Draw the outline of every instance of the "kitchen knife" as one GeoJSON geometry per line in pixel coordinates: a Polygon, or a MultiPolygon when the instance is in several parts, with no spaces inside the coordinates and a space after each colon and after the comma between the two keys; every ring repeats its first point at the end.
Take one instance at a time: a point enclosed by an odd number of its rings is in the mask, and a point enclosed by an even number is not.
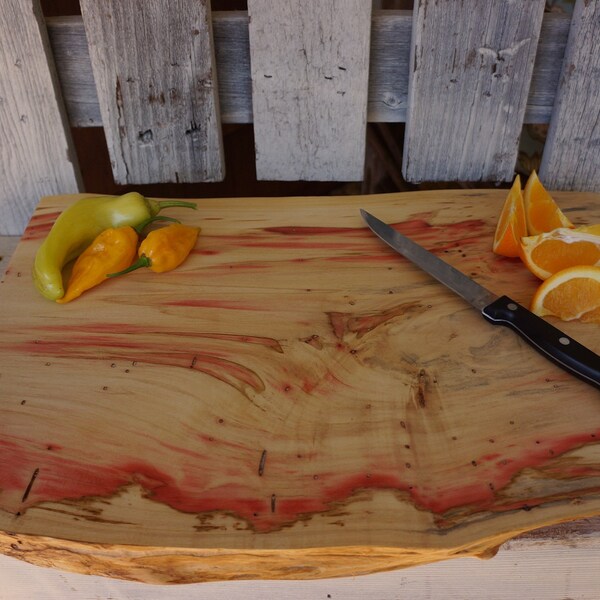
{"type": "Polygon", "coordinates": [[[511,328],[535,349],[567,371],[594,386],[600,389],[600,356],[593,352],[507,296],[497,296],[473,280],[377,218],[361,209],[362,216],[368,226],[378,237],[392,248],[459,295],[480,312],[484,318],[495,325],[503,325],[511,328]]]}

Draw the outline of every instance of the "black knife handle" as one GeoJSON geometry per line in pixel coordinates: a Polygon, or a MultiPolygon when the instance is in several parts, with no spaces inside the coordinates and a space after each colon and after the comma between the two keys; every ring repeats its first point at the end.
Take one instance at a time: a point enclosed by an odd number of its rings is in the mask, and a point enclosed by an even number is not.
{"type": "Polygon", "coordinates": [[[600,356],[595,353],[508,297],[503,296],[483,308],[482,313],[487,320],[494,324],[503,325],[511,328],[533,347],[545,356],[567,371],[600,389],[600,356]]]}

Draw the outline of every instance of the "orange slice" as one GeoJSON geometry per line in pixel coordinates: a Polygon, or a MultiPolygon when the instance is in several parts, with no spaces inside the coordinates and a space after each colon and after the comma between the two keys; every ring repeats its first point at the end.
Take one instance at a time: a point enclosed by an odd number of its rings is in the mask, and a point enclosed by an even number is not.
{"type": "Polygon", "coordinates": [[[520,244],[520,255],[523,262],[532,273],[541,279],[546,279],[561,270],[574,266],[600,266],[600,225],[579,227],[575,229],[559,228],[547,233],[522,238],[520,244]]]}
{"type": "Polygon", "coordinates": [[[493,245],[493,249],[494,253],[504,256],[511,257],[516,257],[520,255],[520,238],[527,235],[526,221],[523,198],[521,188],[520,177],[517,175],[504,204],[496,229],[493,245]]]}
{"type": "Polygon", "coordinates": [[[536,235],[559,228],[570,228],[574,227],[567,217],[564,215],[554,200],[544,187],[534,169],[531,173],[527,181],[524,191],[524,200],[527,223],[527,227],[529,235],[536,235]]]}
{"type": "Polygon", "coordinates": [[[575,266],[563,270],[553,275],[541,284],[533,298],[531,306],[532,312],[542,317],[550,315],[555,316],[565,321],[578,319],[583,322],[600,323],[600,267],[592,266],[575,266]]]}

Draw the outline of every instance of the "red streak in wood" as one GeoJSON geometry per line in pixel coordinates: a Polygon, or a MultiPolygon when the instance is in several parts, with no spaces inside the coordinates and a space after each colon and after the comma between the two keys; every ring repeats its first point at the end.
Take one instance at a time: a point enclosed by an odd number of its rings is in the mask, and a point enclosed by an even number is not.
{"type": "Polygon", "coordinates": [[[85,336],[75,336],[67,340],[36,340],[19,343],[9,346],[13,349],[28,354],[39,354],[45,356],[51,356],[63,358],[92,358],[96,359],[117,358],[116,354],[112,353],[107,356],[106,354],[92,352],[88,349],[93,348],[97,350],[103,347],[112,349],[113,351],[126,349],[137,350],[141,348],[141,344],[134,342],[125,342],[121,340],[116,340],[86,339],[85,336]]]}
{"type": "MultiPolygon", "coordinates": [[[[61,325],[57,326],[49,325],[33,329],[34,331],[51,332],[73,332],[122,335],[129,336],[136,334],[154,335],[171,339],[175,336],[197,340],[218,340],[226,342],[231,342],[260,345],[271,348],[280,353],[284,352],[279,342],[272,338],[238,334],[202,332],[157,328],[149,325],[143,326],[134,326],[127,323],[84,323],[75,325],[61,325]]],[[[73,339],[72,335],[62,339],[64,344],[73,339]]],[[[88,340],[92,341],[97,338],[89,337],[88,340]]],[[[176,345],[181,348],[181,343],[176,345]]]]}
{"type": "Polygon", "coordinates": [[[0,502],[2,499],[2,490],[14,490],[23,492],[28,484],[27,476],[27,472],[31,473],[37,467],[28,462],[23,459],[27,450],[23,450],[20,444],[0,438],[0,502]]]}
{"type": "MultiPolygon", "coordinates": [[[[239,486],[211,487],[208,476],[187,478],[187,486],[183,485],[174,475],[144,461],[133,459],[110,464],[91,464],[63,458],[59,460],[54,453],[38,451],[4,441],[2,445],[2,468],[0,472],[0,506],[10,512],[22,514],[27,508],[39,503],[89,497],[109,497],[125,486],[136,484],[142,487],[147,497],[181,511],[191,513],[219,511],[230,512],[251,521],[256,512],[266,512],[266,500],[245,496],[249,491],[239,486]],[[27,486],[35,469],[40,470],[26,502],[21,502],[23,491],[27,486]],[[12,491],[12,501],[7,501],[7,493],[12,491]],[[195,486],[189,486],[190,480],[195,486]]],[[[201,468],[196,467],[193,471],[200,472],[201,468]]]]}
{"type": "Polygon", "coordinates": [[[211,256],[220,254],[221,252],[216,250],[196,249],[194,249],[189,253],[194,255],[211,256]]]}
{"type": "MultiPolygon", "coordinates": [[[[302,496],[279,495],[273,500],[258,483],[258,476],[240,477],[241,463],[231,469],[216,468],[214,455],[220,442],[211,437],[196,451],[162,443],[162,448],[179,456],[177,461],[166,459],[163,463],[174,465],[168,472],[141,459],[109,459],[106,464],[92,462],[76,449],[56,453],[25,441],[13,442],[6,439],[0,440],[2,467],[0,471],[0,507],[16,513],[43,501],[57,501],[95,496],[110,497],[125,485],[138,484],[148,498],[187,513],[229,513],[245,520],[257,531],[268,531],[312,514],[329,510],[361,490],[389,489],[408,493],[417,507],[440,515],[439,526],[452,526],[452,517],[445,523],[447,511],[460,509],[460,513],[470,514],[481,511],[505,511],[521,509],[597,491],[576,489],[545,497],[534,496],[513,501],[498,493],[526,468],[540,470],[546,475],[551,474],[556,460],[560,460],[560,455],[589,443],[598,443],[592,434],[573,435],[560,440],[542,442],[534,452],[526,452],[510,461],[499,461],[491,454],[481,458],[476,476],[458,476],[454,486],[439,486],[433,481],[426,485],[412,483],[421,479],[415,470],[377,468],[353,474],[330,473],[305,480],[302,496]],[[20,501],[35,469],[39,474],[26,502],[20,501]]],[[[580,468],[575,463],[569,473],[575,478],[600,472],[600,466],[585,465],[580,468]]],[[[240,448],[241,460],[247,461],[251,454],[253,463],[246,468],[254,474],[259,452],[240,448]]],[[[269,467],[276,470],[277,464],[270,455],[269,467]]],[[[561,468],[559,475],[564,479],[566,474],[561,468]]],[[[200,441],[204,434],[197,434],[200,441]]]]}
{"type": "MultiPolygon", "coordinates": [[[[245,335],[241,334],[230,334],[204,333],[202,334],[188,334],[196,337],[210,339],[220,340],[228,342],[235,342],[261,345],[272,349],[280,353],[284,353],[280,343],[276,339],[263,337],[245,335]]],[[[178,335],[189,335],[185,333],[178,335]]]]}
{"type": "Polygon", "coordinates": [[[33,329],[36,331],[45,331],[49,332],[56,331],[82,332],[87,333],[112,333],[116,334],[129,335],[137,333],[147,333],[157,331],[151,327],[145,326],[136,326],[126,323],[81,323],[73,325],[63,324],[65,325],[47,325],[33,329]]]}
{"type": "Polygon", "coordinates": [[[60,213],[57,210],[56,212],[41,214],[34,214],[31,218],[29,223],[23,234],[22,239],[25,240],[33,240],[42,239],[46,237],[60,213]]]}
{"type": "Polygon", "coordinates": [[[246,386],[251,386],[257,393],[265,390],[264,382],[254,371],[236,362],[222,357],[216,348],[209,352],[204,352],[191,348],[177,348],[173,343],[153,344],[150,348],[145,341],[126,341],[120,337],[98,336],[71,336],[56,340],[35,340],[12,345],[9,347],[20,352],[65,358],[93,360],[125,360],[133,362],[179,367],[200,371],[225,383],[245,394],[246,386]],[[109,352],[99,352],[102,347],[109,352]]]}
{"type": "Polygon", "coordinates": [[[320,380],[306,380],[302,382],[301,388],[306,394],[310,394],[311,393],[317,388],[320,383],[320,380]]]}
{"type": "Polygon", "coordinates": [[[5,440],[2,444],[2,467],[0,471],[0,483],[2,507],[11,512],[23,511],[27,507],[43,501],[58,501],[68,498],[78,498],[86,496],[110,496],[129,480],[127,474],[119,474],[109,467],[85,463],[82,458],[75,460],[53,452],[45,451],[41,448],[35,448],[26,442],[20,443],[9,442],[5,440]],[[22,503],[19,494],[23,492],[32,472],[36,469],[40,471],[26,503],[22,503]],[[11,492],[13,497],[12,501],[4,499],[4,495],[11,492]]]}
{"type": "MultiPolygon", "coordinates": [[[[472,505],[473,511],[485,510],[502,511],[520,508],[524,505],[533,506],[534,500],[524,499],[514,504],[507,504],[501,497],[497,498],[496,493],[506,487],[525,469],[539,469],[546,475],[551,474],[554,462],[564,453],[575,450],[589,443],[596,443],[600,434],[600,430],[591,434],[572,435],[564,438],[544,441],[537,439],[530,450],[521,450],[519,454],[509,457],[493,454],[486,455],[475,461],[477,466],[472,470],[477,473],[473,483],[459,483],[453,487],[437,491],[435,497],[418,497],[417,503],[438,514],[442,514],[454,508],[472,505]]],[[[565,492],[563,496],[568,497],[581,495],[581,489],[573,492],[565,492]]],[[[559,472],[561,478],[567,476],[562,466],[559,472]]],[[[538,502],[551,501],[552,497],[538,502]]],[[[600,464],[596,468],[600,472],[600,464]]],[[[593,468],[588,465],[586,469],[593,468]]]]}
{"type": "Polygon", "coordinates": [[[478,462],[490,462],[495,460],[503,456],[499,453],[491,453],[481,457],[478,462]]]}
{"type": "Polygon", "coordinates": [[[253,371],[240,364],[211,356],[206,356],[196,355],[192,368],[199,370],[234,387],[244,393],[244,384],[250,386],[258,393],[263,392],[265,388],[265,385],[261,378],[253,371]]]}

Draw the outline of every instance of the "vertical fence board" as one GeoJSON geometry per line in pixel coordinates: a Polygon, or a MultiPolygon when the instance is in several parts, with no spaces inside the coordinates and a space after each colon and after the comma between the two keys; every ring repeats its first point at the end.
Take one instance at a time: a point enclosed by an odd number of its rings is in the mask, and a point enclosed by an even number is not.
{"type": "Polygon", "coordinates": [[[215,46],[215,55],[218,72],[219,95],[221,112],[221,119],[223,123],[252,123],[252,87],[250,63],[248,20],[247,11],[224,11],[222,12],[213,12],[213,31],[215,46]]]}
{"type": "Polygon", "coordinates": [[[546,186],[553,189],[600,191],[600,43],[600,1],[578,0],[575,6],[560,80],[540,169],[540,177],[546,186]]]}
{"type": "Polygon", "coordinates": [[[412,13],[408,11],[385,10],[374,13],[372,20],[372,33],[371,40],[368,112],[368,122],[392,122],[405,121],[407,109],[409,68],[412,26],[412,13]]]}
{"type": "Polygon", "coordinates": [[[50,44],[57,69],[66,109],[70,124],[75,127],[101,126],[102,122],[95,83],[93,78],[92,69],[85,30],[80,16],[64,16],[62,17],[52,17],[46,19],[50,44]]]}
{"type": "Polygon", "coordinates": [[[363,174],[365,150],[371,10],[371,3],[363,0],[289,0],[282,2],[267,0],[248,0],[251,68],[253,83],[253,114],[255,138],[257,175],[259,179],[289,180],[361,180],[363,174]]]}
{"type": "Polygon", "coordinates": [[[224,167],[209,0],[149,0],[142,2],[111,0],[81,0],[81,9],[90,48],[90,54],[115,180],[119,183],[189,182],[222,180],[224,167]]]}
{"type": "Polygon", "coordinates": [[[561,69],[567,42],[570,24],[570,16],[564,13],[553,12],[544,14],[541,28],[525,115],[525,123],[532,123],[537,124],[549,122],[559,81],[561,69]]]}
{"type": "Polygon", "coordinates": [[[53,64],[48,49],[48,38],[38,1],[8,0],[2,3],[0,14],[0,235],[20,235],[41,196],[81,191],[80,175],[53,64]]]}
{"type": "Polygon", "coordinates": [[[410,181],[506,181],[513,177],[519,142],[545,3],[541,0],[518,2],[511,0],[473,0],[469,2],[457,2],[453,0],[422,0],[415,4],[409,85],[409,101],[403,167],[404,176],[410,181]]]}

